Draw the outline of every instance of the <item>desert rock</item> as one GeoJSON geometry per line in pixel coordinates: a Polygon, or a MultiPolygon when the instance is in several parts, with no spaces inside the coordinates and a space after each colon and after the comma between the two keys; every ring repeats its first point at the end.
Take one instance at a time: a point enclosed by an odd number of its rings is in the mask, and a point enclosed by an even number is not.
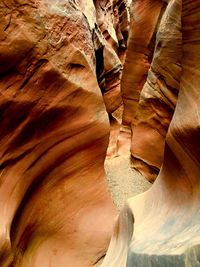
{"type": "MultiPolygon", "coordinates": [[[[157,266],[162,267],[166,266],[175,267],[181,266],[185,267],[194,266],[199,266],[199,248],[200,240],[199,235],[200,231],[199,194],[200,152],[199,142],[200,128],[199,111],[200,97],[199,99],[200,61],[199,51],[200,49],[200,39],[199,35],[200,25],[200,4],[198,1],[184,0],[170,0],[166,10],[166,22],[169,22],[171,18],[174,18],[174,24],[181,22],[182,42],[182,46],[183,55],[180,62],[182,73],[179,83],[179,94],[174,115],[170,124],[166,139],[163,165],[157,179],[151,188],[146,192],[128,200],[121,213],[117,221],[112,240],[102,267],[133,267],[138,266],[142,267],[157,266]]],[[[168,32],[166,27],[166,37],[168,32]]],[[[173,54],[175,59],[177,54],[173,54]]],[[[158,47],[155,52],[159,51],[158,47]]]]}
{"type": "Polygon", "coordinates": [[[0,3],[0,39],[0,102],[1,118],[0,127],[1,141],[0,152],[1,156],[0,197],[0,216],[1,220],[0,239],[0,258],[1,266],[29,267],[36,266],[66,266],[66,261],[69,266],[78,267],[91,266],[103,256],[107,248],[112,229],[113,219],[116,213],[114,206],[107,191],[103,166],[109,137],[109,123],[96,75],[96,62],[94,34],[96,19],[95,7],[92,1],[87,1],[87,5],[81,1],[45,1],[7,0],[0,3]]]}

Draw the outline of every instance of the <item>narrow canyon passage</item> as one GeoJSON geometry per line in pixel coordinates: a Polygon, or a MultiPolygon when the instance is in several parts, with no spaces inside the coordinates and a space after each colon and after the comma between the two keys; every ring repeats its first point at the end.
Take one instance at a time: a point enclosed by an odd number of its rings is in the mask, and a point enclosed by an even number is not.
{"type": "Polygon", "coordinates": [[[200,172],[200,96],[200,1],[185,0],[0,0],[0,7],[0,267],[168,267],[200,267],[200,243],[199,178],[200,172]]]}
{"type": "MultiPolygon", "coordinates": [[[[164,160],[160,171],[153,185],[148,191],[133,198],[129,198],[121,211],[115,226],[112,239],[106,256],[101,267],[147,267],[151,266],[194,267],[200,266],[199,256],[200,232],[200,212],[199,208],[200,202],[199,194],[200,182],[200,147],[199,143],[200,131],[199,107],[200,53],[200,1],[170,0],[166,6],[157,30],[154,54],[152,60],[147,79],[142,89],[135,117],[131,123],[132,131],[132,143],[131,154],[143,157],[147,164],[149,159],[153,161],[152,154],[158,155],[159,147],[164,142],[159,142],[158,134],[162,135],[162,139],[166,137],[164,149],[164,160]],[[170,124],[166,111],[171,109],[175,111],[170,124]],[[165,128],[169,127],[168,131],[161,132],[165,122],[165,128]],[[153,131],[157,130],[156,135],[149,134],[153,131]],[[164,109],[158,110],[162,103],[164,109]],[[160,105],[155,104],[160,98],[160,105]],[[153,142],[158,143],[153,147],[153,142]],[[154,127],[157,120],[156,129],[154,127]],[[176,93],[179,88],[179,94],[176,93]]],[[[143,167],[143,161],[139,166],[134,160],[133,164],[145,174],[147,172],[147,179],[151,180],[153,177],[148,174],[149,168],[143,167]]],[[[144,10],[156,2],[147,0],[148,3],[138,1],[144,10]]],[[[132,65],[126,66],[131,72],[132,65]]],[[[130,44],[130,50],[134,47],[130,44]]]]}

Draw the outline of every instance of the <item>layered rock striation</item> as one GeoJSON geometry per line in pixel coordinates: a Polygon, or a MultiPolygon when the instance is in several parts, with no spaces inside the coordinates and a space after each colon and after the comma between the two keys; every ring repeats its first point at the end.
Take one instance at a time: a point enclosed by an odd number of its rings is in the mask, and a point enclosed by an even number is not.
{"type": "MultiPolygon", "coordinates": [[[[199,92],[200,70],[200,3],[197,1],[185,0],[171,0],[168,4],[167,8],[160,25],[181,25],[182,39],[181,48],[183,55],[180,61],[181,71],[181,76],[179,80],[179,93],[174,115],[170,124],[166,139],[163,165],[157,179],[151,188],[146,192],[128,200],[117,221],[112,240],[105,260],[101,267],[133,267],[138,266],[142,267],[157,266],[161,267],[168,266],[172,267],[179,266],[199,266],[199,248],[200,240],[199,236],[200,230],[200,215],[199,208],[200,200],[199,196],[200,184],[199,176],[200,170],[200,153],[199,140],[200,132],[199,107],[200,103],[199,92]],[[173,17],[173,22],[169,23],[173,17]]],[[[162,35],[169,36],[168,28],[163,29],[162,35]]],[[[155,55],[159,53],[160,47],[156,47],[155,55]]],[[[171,77],[171,73],[169,68],[167,78],[171,77]]],[[[174,53],[172,58],[176,59],[177,53],[174,53]]],[[[157,34],[157,40],[161,36],[157,34]]],[[[172,34],[172,45],[174,35],[172,34]]],[[[155,83],[155,90],[158,85],[155,83]]]]}
{"type": "Polygon", "coordinates": [[[108,113],[111,114],[122,105],[121,90],[120,82],[121,82],[122,69],[122,65],[124,61],[125,54],[127,45],[128,31],[129,27],[129,12],[126,0],[120,1],[95,0],[97,24],[99,29],[102,36],[101,41],[100,39],[103,48],[101,52],[103,55],[99,55],[98,59],[104,61],[98,62],[98,79],[99,83],[103,96],[106,107],[108,113]]]}
{"type": "Polygon", "coordinates": [[[96,25],[96,12],[93,1],[57,1],[39,0],[35,1],[19,0],[5,0],[0,2],[0,39],[0,136],[0,170],[0,263],[2,267],[13,266],[17,267],[48,266],[71,266],[76,267],[92,266],[105,254],[112,229],[113,218],[116,212],[106,188],[103,165],[109,138],[109,122],[97,80],[97,49],[96,38],[98,30],[96,25]]]}
{"type": "Polygon", "coordinates": [[[130,31],[129,45],[122,79],[122,95],[124,103],[123,124],[131,128],[132,133],[131,154],[133,167],[140,171],[149,181],[153,182],[156,178],[163,161],[164,149],[164,144],[169,125],[173,115],[179,90],[180,76],[181,72],[182,44],[181,21],[179,17],[180,8],[176,7],[169,15],[169,6],[166,10],[166,3],[160,0],[154,1],[133,1],[132,10],[132,21],[130,31]]]}
{"type": "Polygon", "coordinates": [[[100,49],[97,50],[97,74],[99,85],[101,89],[106,109],[109,115],[111,130],[109,147],[107,153],[108,158],[115,157],[118,152],[118,139],[122,115],[123,105],[121,94],[121,85],[122,71],[126,53],[129,26],[130,22],[129,5],[128,1],[124,0],[122,1],[114,0],[97,0],[95,2],[97,23],[100,34],[98,36],[98,41],[100,49]]]}

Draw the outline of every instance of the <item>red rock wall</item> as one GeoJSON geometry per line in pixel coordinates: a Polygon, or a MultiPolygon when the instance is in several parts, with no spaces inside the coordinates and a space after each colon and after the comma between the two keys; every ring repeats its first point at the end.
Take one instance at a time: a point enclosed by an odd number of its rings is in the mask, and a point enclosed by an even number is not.
{"type": "Polygon", "coordinates": [[[104,255],[108,244],[113,221],[116,211],[108,194],[106,188],[103,165],[108,143],[109,131],[109,125],[100,90],[97,82],[96,73],[95,41],[94,34],[96,14],[93,1],[78,1],[76,4],[70,1],[50,1],[6,0],[0,2],[0,95],[0,136],[0,167],[1,171],[0,178],[0,258],[1,266],[29,267],[38,266],[46,267],[51,265],[56,267],[69,266],[78,267],[91,266],[104,255]]]}
{"type": "Polygon", "coordinates": [[[129,43],[122,81],[122,94],[124,103],[123,124],[131,126],[132,133],[131,152],[133,167],[140,171],[150,182],[154,181],[158,173],[163,160],[165,138],[168,130],[169,124],[172,118],[176,103],[179,88],[181,68],[180,61],[182,57],[181,45],[182,43],[181,22],[174,21],[178,14],[174,14],[169,18],[167,17],[166,6],[162,1],[143,1],[133,2],[132,10],[133,16],[131,27],[129,43]],[[162,23],[159,22],[162,17],[162,23]],[[155,33],[157,37],[155,41],[155,33]]]}
{"type": "Polygon", "coordinates": [[[155,39],[154,33],[156,32],[156,28],[163,4],[160,0],[152,1],[147,0],[145,1],[133,1],[131,8],[131,22],[129,35],[128,46],[124,67],[122,81],[122,95],[124,104],[123,121],[123,125],[130,125],[136,112],[141,91],[147,77],[147,73],[150,67],[152,56],[152,49],[150,45],[152,42],[154,47],[155,39]]]}
{"type": "MultiPolygon", "coordinates": [[[[171,37],[171,42],[167,43],[167,47],[173,44],[177,31],[170,35],[173,31],[172,25],[181,25],[182,41],[181,47],[183,55],[180,61],[180,65],[182,69],[179,85],[180,89],[174,115],[170,124],[166,139],[163,165],[157,179],[151,188],[146,192],[128,200],[127,203],[121,212],[115,228],[108,252],[102,267],[125,267],[141,266],[145,267],[154,266],[162,267],[167,266],[173,267],[184,266],[198,266],[200,253],[199,251],[200,237],[200,212],[199,208],[200,202],[200,181],[199,177],[200,169],[200,148],[199,144],[200,130],[200,96],[199,98],[200,89],[199,85],[200,79],[200,2],[189,0],[170,0],[166,12],[166,16],[162,21],[167,28],[162,28],[163,36],[166,36],[166,42],[171,37]],[[168,28],[169,24],[172,28],[168,28]]],[[[173,53],[172,59],[177,60],[177,53],[173,53]]],[[[160,47],[157,47],[156,51],[160,52],[160,47]]],[[[157,37],[159,40],[160,36],[158,33],[157,37]]],[[[154,84],[156,89],[157,83],[154,84]]]]}
{"type": "Polygon", "coordinates": [[[102,93],[107,112],[108,112],[111,126],[111,130],[109,147],[107,153],[107,157],[115,157],[118,153],[118,138],[123,108],[123,104],[121,94],[121,83],[122,71],[126,53],[128,33],[130,21],[129,6],[128,2],[125,0],[121,1],[115,0],[98,0],[95,1],[96,13],[98,28],[98,37],[96,41],[98,49],[97,50],[97,74],[98,80],[102,93]]]}
{"type": "Polygon", "coordinates": [[[124,61],[125,54],[127,45],[128,32],[129,26],[129,13],[126,1],[96,0],[95,2],[97,23],[100,31],[100,40],[102,48],[102,56],[98,57],[99,60],[98,65],[98,69],[102,63],[102,67],[98,74],[98,78],[101,90],[102,91],[107,111],[110,114],[122,105],[121,90],[120,82],[121,82],[122,69],[122,65],[124,61]],[[103,63],[99,61],[103,59],[103,63]]]}

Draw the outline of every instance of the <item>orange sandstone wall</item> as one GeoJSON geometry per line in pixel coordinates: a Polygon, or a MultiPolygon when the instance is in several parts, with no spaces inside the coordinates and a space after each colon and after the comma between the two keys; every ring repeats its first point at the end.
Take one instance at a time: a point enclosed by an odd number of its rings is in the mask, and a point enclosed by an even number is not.
{"type": "MultiPolygon", "coordinates": [[[[163,17],[161,24],[162,35],[156,35],[159,41],[161,36],[166,36],[166,42],[171,38],[171,42],[167,43],[167,47],[171,48],[171,45],[175,44],[174,37],[178,37],[176,29],[173,33],[173,26],[180,25],[182,36],[182,44],[180,44],[183,55],[180,61],[180,65],[182,70],[179,82],[179,94],[174,114],[167,133],[166,139],[163,165],[156,181],[148,191],[133,198],[129,199],[121,212],[116,225],[107,255],[101,267],[131,267],[140,266],[144,267],[155,266],[159,267],[198,266],[200,254],[199,248],[200,240],[200,212],[199,208],[200,202],[200,148],[199,144],[200,130],[200,96],[199,98],[200,89],[199,85],[200,81],[200,2],[189,0],[171,0],[167,6],[166,13],[163,17]]],[[[173,53],[173,57],[169,58],[171,67],[172,58],[177,61],[178,53],[173,53]]],[[[173,77],[169,69],[167,78],[173,77]]],[[[155,54],[159,53],[160,47],[156,48],[155,54]]],[[[173,78],[177,74],[174,69],[173,78]]],[[[154,84],[156,90],[157,83],[154,84]]],[[[178,39],[176,45],[179,44],[178,39]]],[[[166,43],[164,42],[161,47],[166,43]]],[[[162,60],[162,54],[160,56],[162,60]]]]}
{"type": "Polygon", "coordinates": [[[59,1],[39,0],[35,1],[21,0],[6,0],[0,2],[0,136],[0,224],[0,266],[28,267],[39,266],[45,267],[50,266],[61,267],[66,265],[76,267],[92,266],[105,254],[112,229],[113,219],[116,213],[106,188],[104,169],[103,165],[109,138],[109,124],[101,93],[97,82],[96,71],[96,46],[95,42],[96,28],[96,13],[93,1],[59,1]]]}
{"type": "Polygon", "coordinates": [[[131,128],[132,133],[131,148],[131,155],[133,167],[140,171],[150,182],[154,181],[163,162],[164,144],[169,125],[173,115],[179,90],[180,85],[182,50],[182,42],[181,21],[178,16],[177,7],[169,14],[165,3],[161,1],[133,1],[132,8],[132,19],[128,49],[122,80],[122,95],[124,103],[123,124],[131,128]]]}

